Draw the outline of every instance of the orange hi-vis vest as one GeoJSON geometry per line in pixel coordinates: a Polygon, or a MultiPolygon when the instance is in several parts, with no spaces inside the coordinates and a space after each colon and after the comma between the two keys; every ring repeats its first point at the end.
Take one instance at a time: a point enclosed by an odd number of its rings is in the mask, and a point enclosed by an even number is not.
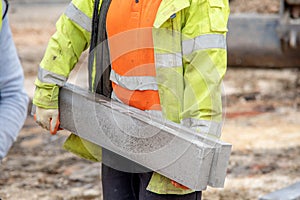
{"type": "Polygon", "coordinates": [[[158,8],[162,0],[112,0],[107,16],[107,32],[109,44],[112,69],[110,78],[112,82],[113,92],[119,100],[120,100],[124,103],[142,110],[161,110],[156,78],[154,59],[154,52],[152,34],[152,29],[158,8]]]}

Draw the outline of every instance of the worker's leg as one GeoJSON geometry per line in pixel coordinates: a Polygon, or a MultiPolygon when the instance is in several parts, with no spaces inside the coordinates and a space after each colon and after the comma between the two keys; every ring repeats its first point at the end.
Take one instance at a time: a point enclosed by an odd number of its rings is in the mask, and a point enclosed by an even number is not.
{"type": "Polygon", "coordinates": [[[121,156],[106,149],[102,149],[102,174],[103,196],[104,200],[138,200],[139,184],[139,173],[145,172],[149,172],[150,170],[140,165],[121,156]]]}
{"type": "Polygon", "coordinates": [[[102,180],[103,196],[103,200],[138,200],[136,197],[136,192],[138,192],[137,186],[133,183],[136,183],[136,178],[133,176],[136,174],[125,172],[119,171],[107,166],[104,164],[102,164],[102,180]]]}
{"type": "Polygon", "coordinates": [[[184,195],[180,195],[166,194],[156,194],[149,191],[145,190],[145,192],[142,196],[141,194],[139,200],[201,200],[202,193],[203,192],[199,191],[184,195]]]}
{"type": "Polygon", "coordinates": [[[152,173],[141,173],[140,175],[139,173],[140,183],[139,200],[201,200],[202,194],[202,192],[200,191],[184,195],[169,195],[171,194],[160,195],[146,190],[146,188],[149,182],[152,175],[152,173]]]}

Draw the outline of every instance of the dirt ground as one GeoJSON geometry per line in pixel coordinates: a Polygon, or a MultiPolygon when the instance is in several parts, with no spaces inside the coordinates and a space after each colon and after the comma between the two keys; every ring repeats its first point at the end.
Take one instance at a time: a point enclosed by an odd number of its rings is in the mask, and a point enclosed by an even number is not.
{"type": "MultiPolygon", "coordinates": [[[[233,147],[230,159],[225,187],[221,189],[208,188],[203,194],[203,200],[252,200],[257,199],[262,195],[287,186],[300,180],[300,69],[234,68],[229,67],[223,84],[224,96],[224,110],[226,114],[222,136],[222,140],[231,143],[233,147]]],[[[37,126],[33,119],[29,116],[16,142],[9,153],[0,166],[0,199],[5,200],[64,200],[87,199],[102,200],[101,191],[100,164],[91,162],[81,159],[62,149],[62,143],[68,135],[68,131],[62,131],[56,136],[51,136],[44,130],[37,126]]],[[[37,72],[37,67],[42,57],[49,38],[55,30],[54,24],[67,5],[67,2],[57,3],[32,3],[33,0],[12,1],[10,13],[10,23],[19,55],[26,77],[25,84],[27,92],[32,98],[34,88],[33,82],[37,72]]],[[[272,13],[276,13],[279,8],[278,0],[266,0],[264,4],[258,4],[262,1],[251,1],[233,0],[231,11],[236,12],[263,12],[267,9],[272,13]]],[[[75,83],[81,82],[87,77],[81,73],[73,74],[71,80],[75,83]]],[[[85,55],[80,66],[85,66],[85,55]]],[[[83,68],[78,68],[75,72],[79,72],[83,68]]]]}
{"type": "Polygon", "coordinates": [[[232,14],[233,13],[242,13],[246,12],[255,13],[270,13],[275,14],[273,13],[278,13],[280,8],[280,0],[260,0],[262,1],[256,0],[230,0],[230,5],[232,14]]]}

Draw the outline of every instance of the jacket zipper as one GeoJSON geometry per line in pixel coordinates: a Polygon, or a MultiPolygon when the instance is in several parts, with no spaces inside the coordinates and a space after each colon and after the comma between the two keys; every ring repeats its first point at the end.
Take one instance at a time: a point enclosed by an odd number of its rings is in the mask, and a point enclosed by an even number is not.
{"type": "Polygon", "coordinates": [[[174,21],[173,21],[176,16],[176,13],[175,13],[170,16],[170,17],[172,25],[172,36],[174,36],[174,27],[175,29],[174,25],[174,21]]]}

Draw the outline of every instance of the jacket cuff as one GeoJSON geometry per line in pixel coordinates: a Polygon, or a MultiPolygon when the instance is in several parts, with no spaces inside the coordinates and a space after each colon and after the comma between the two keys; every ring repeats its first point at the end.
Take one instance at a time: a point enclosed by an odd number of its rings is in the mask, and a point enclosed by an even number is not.
{"type": "Polygon", "coordinates": [[[44,88],[40,87],[36,87],[33,99],[33,104],[39,107],[47,109],[58,109],[58,107],[59,87],[55,85],[51,86],[53,87],[48,87],[44,88]]]}

